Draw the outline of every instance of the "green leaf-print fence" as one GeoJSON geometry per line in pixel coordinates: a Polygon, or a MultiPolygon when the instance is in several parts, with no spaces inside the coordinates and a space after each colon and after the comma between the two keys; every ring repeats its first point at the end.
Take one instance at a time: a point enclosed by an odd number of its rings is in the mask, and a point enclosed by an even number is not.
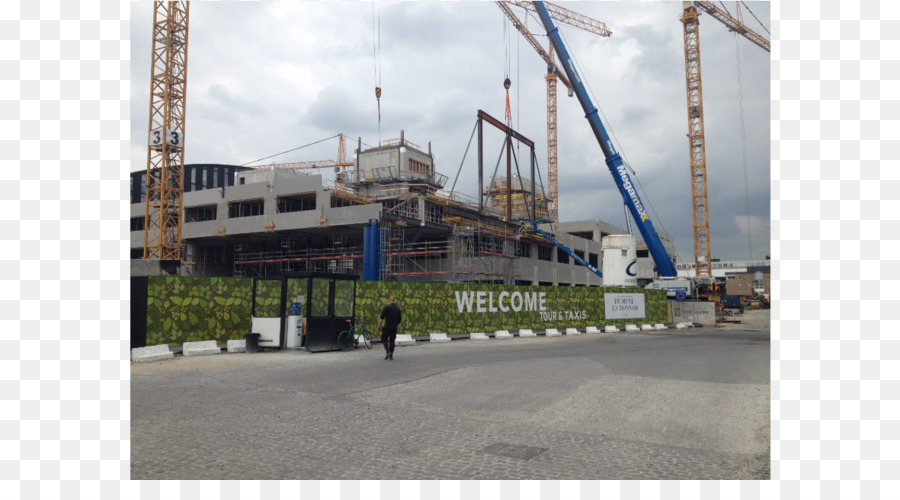
{"type": "MultiPolygon", "coordinates": [[[[510,286],[502,285],[381,282],[358,281],[356,285],[355,314],[358,321],[364,317],[371,330],[375,328],[381,309],[392,294],[403,311],[403,321],[398,332],[408,334],[492,332],[501,329],[509,330],[558,328],[613,325],[620,326],[631,323],[666,323],[668,314],[666,296],[663,290],[625,290],[618,288],[510,286]],[[644,294],[645,318],[605,320],[604,293],[644,294]]],[[[169,344],[178,345],[188,341],[242,339],[250,329],[253,279],[222,277],[149,277],[148,282],[147,345],[169,344]]],[[[296,295],[305,293],[305,281],[288,279],[288,303],[280,304],[281,281],[275,280],[257,280],[257,314],[275,317],[283,310],[288,311],[296,295]]],[[[342,311],[350,311],[349,287],[340,286],[335,291],[335,309],[342,311]]],[[[327,297],[328,283],[312,284],[322,297],[327,297]]],[[[328,310],[327,301],[320,304],[314,291],[312,308],[328,310]]]]}
{"type": "Polygon", "coordinates": [[[188,341],[242,339],[249,330],[251,314],[252,279],[221,277],[149,277],[147,300],[147,345],[172,344],[178,345],[188,341]]]}
{"type": "Polygon", "coordinates": [[[375,325],[381,310],[390,296],[394,295],[404,314],[399,332],[417,336],[432,333],[465,333],[523,329],[542,330],[549,328],[582,328],[588,326],[623,325],[637,323],[666,323],[668,316],[666,294],[661,290],[626,290],[619,288],[573,287],[547,287],[496,285],[384,282],[361,282],[357,283],[356,306],[357,321],[363,316],[368,324],[375,325]],[[629,293],[644,294],[645,318],[606,320],[605,315],[604,293],[629,293]]]}

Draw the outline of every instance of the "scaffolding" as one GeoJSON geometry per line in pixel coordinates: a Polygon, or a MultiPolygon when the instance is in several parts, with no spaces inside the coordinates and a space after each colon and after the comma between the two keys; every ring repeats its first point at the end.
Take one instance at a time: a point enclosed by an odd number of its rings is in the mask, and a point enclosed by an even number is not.
{"type": "Polygon", "coordinates": [[[514,232],[505,227],[500,227],[458,217],[448,218],[455,224],[451,239],[453,257],[452,261],[453,269],[451,281],[459,283],[515,284],[520,276],[516,272],[516,261],[521,253],[519,239],[514,232]]]}
{"type": "Polygon", "coordinates": [[[278,276],[288,273],[307,271],[335,273],[361,274],[363,253],[362,247],[343,246],[343,239],[336,236],[333,248],[295,248],[294,240],[282,240],[280,250],[260,250],[244,243],[237,243],[234,247],[234,265],[233,277],[263,277],[278,276]]]}
{"type": "Polygon", "coordinates": [[[382,230],[382,263],[383,279],[389,281],[446,282],[450,280],[453,258],[451,245],[449,240],[427,241],[409,241],[410,229],[400,224],[392,224],[382,230]]]}

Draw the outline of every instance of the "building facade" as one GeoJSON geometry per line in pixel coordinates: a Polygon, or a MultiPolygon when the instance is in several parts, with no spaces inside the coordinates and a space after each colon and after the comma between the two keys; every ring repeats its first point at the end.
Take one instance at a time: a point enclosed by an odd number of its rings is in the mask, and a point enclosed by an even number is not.
{"type": "MultiPolygon", "coordinates": [[[[381,279],[401,281],[462,282],[558,286],[602,286],[602,279],[547,240],[523,229],[531,224],[522,219],[521,209],[511,219],[498,203],[479,204],[441,190],[448,177],[435,171],[433,154],[402,138],[397,142],[362,151],[358,149],[352,169],[337,171],[336,181],[326,181],[322,175],[274,168],[257,169],[226,165],[187,165],[182,219],[183,261],[178,273],[211,276],[274,276],[302,270],[363,275],[364,229],[376,220],[381,230],[381,279]]],[[[627,231],[598,221],[562,223],[556,233],[571,250],[595,267],[602,269],[601,238],[610,234],[623,234],[627,231]]],[[[142,190],[144,171],[132,173],[131,202],[131,225],[132,273],[137,274],[155,272],[142,262],[144,204],[142,190]]]]}

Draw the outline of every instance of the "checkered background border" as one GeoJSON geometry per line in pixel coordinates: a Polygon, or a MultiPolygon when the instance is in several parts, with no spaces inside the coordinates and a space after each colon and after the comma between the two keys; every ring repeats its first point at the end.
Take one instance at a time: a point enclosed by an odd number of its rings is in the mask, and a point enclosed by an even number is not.
{"type": "Polygon", "coordinates": [[[16,0],[0,9],[0,225],[0,299],[4,334],[0,338],[0,496],[11,498],[308,498],[413,499],[497,498],[554,499],[615,497],[642,498],[884,498],[897,494],[900,471],[899,376],[887,367],[900,356],[900,341],[888,337],[900,318],[899,263],[893,256],[900,254],[900,170],[889,166],[900,157],[899,135],[890,132],[900,119],[900,3],[884,1],[772,1],[772,211],[773,223],[772,482],[429,481],[340,482],[130,481],[129,410],[130,405],[128,220],[129,80],[129,3],[115,0],[53,1],[16,0]]]}

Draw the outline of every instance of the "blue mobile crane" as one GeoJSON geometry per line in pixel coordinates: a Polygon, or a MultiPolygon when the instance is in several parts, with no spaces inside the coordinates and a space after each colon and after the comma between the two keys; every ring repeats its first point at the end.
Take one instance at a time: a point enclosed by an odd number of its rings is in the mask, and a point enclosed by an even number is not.
{"type": "MultiPolygon", "coordinates": [[[[661,276],[666,277],[673,277],[677,276],[674,264],[665,250],[658,234],[644,207],[621,157],[616,151],[598,115],[598,110],[593,105],[570,56],[543,2],[535,1],[533,3],[569,80],[580,102],[596,138],[604,154],[606,163],[645,242],[661,276]]],[[[551,236],[537,227],[537,220],[533,225],[533,230],[548,239],[598,275],[603,276],[595,267],[586,262],[551,236]]]]}

